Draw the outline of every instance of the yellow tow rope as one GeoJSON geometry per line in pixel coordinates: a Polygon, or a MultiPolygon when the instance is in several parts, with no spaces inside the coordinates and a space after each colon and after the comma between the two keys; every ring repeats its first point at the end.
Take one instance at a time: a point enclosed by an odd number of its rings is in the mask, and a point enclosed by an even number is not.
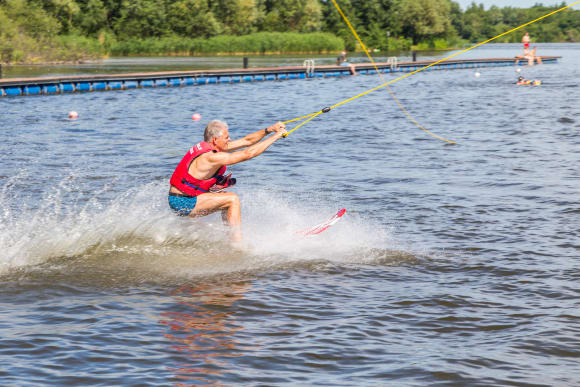
{"type": "MultiPolygon", "coordinates": [[[[331,0],[337,10],[355,37],[371,62],[375,70],[383,83],[386,81],[383,76],[379,70],[374,60],[347,17],[339,6],[336,0],[331,0]]],[[[387,84],[386,89],[399,107],[412,122],[423,131],[428,134],[438,139],[446,142],[450,144],[456,144],[456,142],[451,140],[446,139],[442,137],[431,132],[425,128],[413,117],[411,115],[395,95],[391,89],[387,84]]]]}
{"type": "Polygon", "coordinates": [[[285,134],[284,137],[286,137],[291,133],[299,128],[319,115],[327,112],[351,101],[382,88],[409,76],[424,70],[477,47],[490,42],[500,37],[520,29],[526,26],[534,23],[552,15],[562,11],[580,3],[580,1],[576,1],[576,2],[558,9],[549,13],[494,37],[472,46],[466,49],[430,64],[426,66],[382,84],[331,106],[310,114],[292,119],[284,122],[284,123],[288,123],[305,119],[305,121],[296,126],[285,134]]]}

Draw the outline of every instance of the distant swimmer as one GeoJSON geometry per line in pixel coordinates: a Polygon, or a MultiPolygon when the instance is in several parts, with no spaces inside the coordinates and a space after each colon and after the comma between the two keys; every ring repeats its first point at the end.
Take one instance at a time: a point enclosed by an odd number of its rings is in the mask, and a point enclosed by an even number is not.
{"type": "Polygon", "coordinates": [[[214,120],[209,122],[205,129],[204,140],[190,148],[176,168],[170,180],[169,205],[171,209],[181,216],[198,217],[207,215],[221,210],[223,219],[231,229],[231,240],[235,246],[242,241],[241,222],[241,206],[238,196],[232,192],[222,192],[227,188],[232,186],[236,183],[236,179],[231,177],[231,173],[226,174],[226,166],[232,165],[249,160],[261,154],[271,145],[282,137],[286,132],[284,123],[279,122],[265,129],[257,131],[237,140],[230,140],[228,126],[224,121],[214,120]],[[240,151],[235,151],[243,148],[247,148],[240,151]]]}
{"type": "Polygon", "coordinates": [[[519,76],[517,81],[516,84],[519,85],[532,85],[536,86],[541,85],[541,81],[539,80],[526,80],[521,76],[519,76]]]}

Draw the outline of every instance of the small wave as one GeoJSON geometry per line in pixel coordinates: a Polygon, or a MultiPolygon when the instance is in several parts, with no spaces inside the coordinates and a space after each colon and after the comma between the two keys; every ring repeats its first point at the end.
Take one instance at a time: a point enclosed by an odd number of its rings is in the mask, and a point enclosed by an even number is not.
{"type": "Polygon", "coordinates": [[[575,122],[575,120],[567,117],[561,117],[556,121],[562,123],[566,123],[571,124],[575,122]]]}
{"type": "Polygon", "coordinates": [[[296,232],[326,219],[340,207],[337,200],[302,194],[292,197],[268,190],[241,191],[240,196],[243,204],[244,234],[250,248],[243,252],[230,249],[227,230],[218,214],[196,219],[175,217],[166,204],[167,184],[156,182],[130,189],[109,200],[102,200],[101,195],[111,187],[106,186],[86,197],[87,189],[73,176],[68,176],[59,183],[34,206],[12,199],[11,192],[18,177],[10,179],[4,186],[0,198],[2,221],[0,232],[0,247],[3,253],[0,259],[0,274],[14,271],[40,274],[48,272],[71,276],[94,276],[118,280],[149,281],[265,270],[287,266],[308,267],[324,262],[335,265],[348,264],[386,264],[415,257],[392,236],[391,229],[366,218],[362,214],[350,213],[329,231],[311,238],[300,237],[296,232]]]}

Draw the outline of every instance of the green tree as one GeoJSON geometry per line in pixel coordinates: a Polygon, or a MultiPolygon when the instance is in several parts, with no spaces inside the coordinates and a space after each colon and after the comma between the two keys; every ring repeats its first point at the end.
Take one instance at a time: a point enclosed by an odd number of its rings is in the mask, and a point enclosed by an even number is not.
{"type": "Polygon", "coordinates": [[[450,21],[455,33],[461,36],[463,35],[464,25],[463,11],[458,3],[454,1],[449,1],[450,7],[450,21]]]}
{"type": "Polygon", "coordinates": [[[559,29],[563,32],[565,40],[569,42],[580,42],[580,10],[568,10],[562,14],[558,21],[558,25],[559,29]]]}
{"type": "Polygon", "coordinates": [[[301,18],[300,25],[298,32],[316,32],[321,30],[322,24],[322,8],[318,0],[307,0],[304,6],[304,12],[301,18]]]}
{"type": "MultiPolygon", "coordinates": [[[[345,48],[350,51],[355,50],[357,43],[351,32],[331,1],[327,1],[322,4],[323,30],[334,34],[342,39],[345,43],[345,48]]],[[[360,23],[350,0],[343,0],[338,3],[353,26],[358,32],[360,23]]]]}
{"type": "MultiPolygon", "coordinates": [[[[113,26],[114,22],[121,16],[122,0],[102,0],[103,3],[107,11],[107,26],[113,26]]],[[[86,2],[88,0],[77,0],[86,2]]]]}
{"type": "Polygon", "coordinates": [[[232,34],[239,35],[252,33],[256,30],[255,26],[257,22],[261,17],[261,11],[255,0],[213,0],[211,8],[219,21],[223,24],[224,28],[223,32],[227,34],[232,34]]]}
{"type": "Polygon", "coordinates": [[[16,23],[5,14],[4,10],[0,6],[0,26],[2,26],[0,29],[0,63],[12,61],[15,48],[13,41],[14,37],[17,35],[18,31],[16,23]]]}
{"type": "Polygon", "coordinates": [[[63,33],[68,33],[72,32],[75,28],[73,23],[73,19],[79,14],[80,8],[78,4],[73,0],[49,0],[44,2],[44,9],[48,11],[52,15],[60,22],[63,33]]]}
{"type": "Polygon", "coordinates": [[[77,17],[78,21],[77,23],[81,30],[86,35],[94,35],[103,29],[107,28],[108,14],[104,4],[101,0],[88,0],[82,7],[81,11],[77,17]]]}
{"type": "Polygon", "coordinates": [[[397,5],[395,1],[391,0],[371,0],[367,1],[361,0],[353,0],[353,5],[356,10],[357,19],[359,20],[359,27],[357,31],[363,41],[370,48],[375,48],[388,49],[388,44],[389,36],[394,36],[400,33],[401,26],[398,22],[398,18],[395,14],[397,11],[397,5]]]}
{"type": "Polygon", "coordinates": [[[166,14],[164,2],[160,0],[123,0],[119,13],[119,17],[114,21],[114,30],[120,38],[143,37],[159,37],[168,31],[166,14]]]}
{"type": "Polygon", "coordinates": [[[483,34],[482,32],[485,12],[484,8],[482,4],[478,5],[472,3],[466,10],[463,16],[463,22],[464,26],[461,37],[470,41],[473,42],[482,40],[483,34]]]}
{"type": "Polygon", "coordinates": [[[291,31],[306,32],[319,31],[322,26],[322,9],[318,0],[281,0],[277,1],[265,1],[262,3],[265,9],[265,16],[262,22],[262,28],[266,31],[275,31],[282,32],[291,31]]]}
{"type": "Polygon", "coordinates": [[[421,41],[438,37],[446,37],[452,32],[450,18],[450,5],[448,1],[444,0],[404,0],[400,5],[401,9],[400,13],[403,33],[407,37],[412,38],[415,44],[421,41]]]}
{"type": "Polygon", "coordinates": [[[174,32],[182,36],[191,37],[203,37],[205,38],[218,35],[223,32],[223,26],[216,18],[210,8],[207,0],[180,0],[169,6],[167,17],[168,24],[174,32]]]}
{"type": "Polygon", "coordinates": [[[6,0],[5,7],[6,16],[15,22],[19,30],[40,41],[48,40],[56,36],[61,29],[61,24],[47,12],[42,8],[29,3],[25,0],[6,0]]]}

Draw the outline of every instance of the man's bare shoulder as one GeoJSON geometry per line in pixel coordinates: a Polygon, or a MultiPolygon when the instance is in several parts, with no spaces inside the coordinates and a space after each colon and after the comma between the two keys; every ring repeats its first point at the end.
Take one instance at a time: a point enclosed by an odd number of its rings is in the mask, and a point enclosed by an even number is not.
{"type": "Polygon", "coordinates": [[[206,178],[206,175],[217,168],[219,166],[223,165],[222,160],[222,156],[218,154],[225,152],[211,151],[198,156],[191,164],[189,168],[190,173],[194,176],[198,178],[206,178]]]}
{"type": "Polygon", "coordinates": [[[223,164],[223,160],[228,158],[229,154],[228,152],[213,150],[210,152],[208,152],[202,155],[203,157],[202,161],[207,163],[210,164],[223,164]]]}

